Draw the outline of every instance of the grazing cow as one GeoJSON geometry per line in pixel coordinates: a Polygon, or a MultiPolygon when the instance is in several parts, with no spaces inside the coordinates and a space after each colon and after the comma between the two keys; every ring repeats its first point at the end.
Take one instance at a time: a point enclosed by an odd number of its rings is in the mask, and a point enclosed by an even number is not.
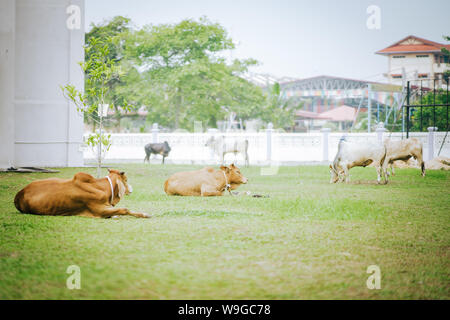
{"type": "Polygon", "coordinates": [[[146,160],[147,161],[150,162],[150,156],[152,153],[155,154],[159,154],[163,156],[162,163],[163,164],[164,164],[165,156],[166,158],[171,150],[171,149],[167,141],[162,142],[164,143],[150,143],[145,146],[145,149],[146,155],[144,159],[144,164],[146,160]]]}
{"type": "Polygon", "coordinates": [[[393,166],[393,161],[399,160],[408,161],[411,157],[415,158],[420,166],[423,178],[425,175],[425,165],[423,159],[423,148],[422,144],[420,140],[416,138],[410,138],[402,140],[396,141],[387,138],[384,142],[386,149],[386,158],[383,167],[383,169],[387,175],[388,166],[390,166],[392,175],[395,174],[393,166]]]}
{"type": "Polygon", "coordinates": [[[248,181],[241,173],[238,167],[232,164],[228,167],[221,165],[220,170],[216,170],[210,167],[206,167],[200,170],[184,172],[179,172],[174,174],[165,181],[164,188],[166,194],[170,195],[193,196],[222,196],[223,192],[227,190],[230,192],[235,189],[241,184],[246,184],[248,181]]]}
{"type": "Polygon", "coordinates": [[[381,177],[383,174],[386,183],[388,182],[386,174],[382,171],[383,164],[385,160],[386,152],[386,148],[378,144],[370,143],[361,144],[359,143],[351,143],[344,140],[340,140],[338,148],[338,151],[332,165],[330,165],[330,174],[331,176],[330,183],[335,183],[339,181],[345,180],[345,183],[349,181],[348,173],[349,169],[358,166],[366,167],[373,162],[377,172],[377,180],[379,184],[381,181],[381,177]]]}
{"type": "Polygon", "coordinates": [[[235,157],[238,153],[242,154],[245,160],[245,165],[249,167],[248,144],[248,139],[240,140],[236,139],[233,141],[225,141],[224,137],[215,138],[212,135],[206,142],[205,146],[209,147],[215,152],[213,153],[217,154],[221,159],[222,166],[224,163],[224,158],[227,153],[234,153],[235,157]]]}
{"type": "Polygon", "coordinates": [[[130,215],[141,218],[149,218],[150,215],[143,213],[133,213],[124,208],[113,208],[124,196],[132,193],[132,187],[128,183],[125,173],[114,170],[109,170],[109,174],[105,178],[96,179],[89,174],[80,172],[74,175],[73,179],[64,179],[54,178],[39,180],[32,182],[16,194],[14,201],[15,206],[20,212],[24,213],[40,215],[54,215],[71,216],[75,215],[93,217],[109,218],[113,216],[122,215],[130,215]]]}

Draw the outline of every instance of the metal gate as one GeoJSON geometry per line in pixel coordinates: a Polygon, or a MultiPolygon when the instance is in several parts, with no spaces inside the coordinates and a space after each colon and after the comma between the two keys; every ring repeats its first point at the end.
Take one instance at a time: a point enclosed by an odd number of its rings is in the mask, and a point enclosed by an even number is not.
{"type": "Polygon", "coordinates": [[[406,136],[408,139],[410,131],[422,131],[431,125],[433,127],[437,127],[439,131],[449,131],[449,116],[448,111],[450,103],[449,98],[449,78],[445,77],[444,79],[426,79],[407,81],[406,94],[406,104],[402,106],[406,109],[406,136]]]}

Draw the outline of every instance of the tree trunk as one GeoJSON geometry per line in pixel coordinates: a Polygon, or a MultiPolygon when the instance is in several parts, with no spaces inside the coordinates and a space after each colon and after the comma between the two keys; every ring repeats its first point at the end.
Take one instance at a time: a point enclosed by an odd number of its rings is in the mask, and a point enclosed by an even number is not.
{"type": "Polygon", "coordinates": [[[177,90],[179,94],[179,99],[176,100],[180,100],[176,103],[175,110],[175,129],[179,129],[179,124],[180,110],[182,106],[183,102],[183,98],[182,94],[181,89],[178,88],[177,90]]]}
{"type": "Polygon", "coordinates": [[[121,116],[118,106],[114,105],[115,115],[114,115],[116,119],[117,122],[116,127],[117,132],[120,133],[121,131],[121,126],[120,124],[121,116]]]}

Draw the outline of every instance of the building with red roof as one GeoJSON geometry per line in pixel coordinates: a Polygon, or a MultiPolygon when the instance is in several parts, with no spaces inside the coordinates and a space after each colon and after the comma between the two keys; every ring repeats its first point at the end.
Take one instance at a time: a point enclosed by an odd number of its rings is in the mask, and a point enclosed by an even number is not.
{"type": "Polygon", "coordinates": [[[319,113],[302,110],[298,110],[296,113],[296,117],[304,122],[308,130],[320,128],[328,122],[334,122],[338,124],[339,131],[344,130],[350,128],[352,124],[356,117],[357,112],[355,108],[345,105],[334,108],[324,112],[319,113]]]}
{"type": "Polygon", "coordinates": [[[413,35],[411,35],[383,49],[376,52],[376,54],[384,55],[388,57],[388,71],[386,74],[388,81],[393,84],[402,85],[403,81],[412,81],[416,84],[422,83],[423,86],[433,87],[433,81],[429,79],[438,79],[437,87],[443,79],[443,73],[449,69],[449,57],[442,52],[443,48],[450,50],[450,45],[427,40],[413,35]]]}

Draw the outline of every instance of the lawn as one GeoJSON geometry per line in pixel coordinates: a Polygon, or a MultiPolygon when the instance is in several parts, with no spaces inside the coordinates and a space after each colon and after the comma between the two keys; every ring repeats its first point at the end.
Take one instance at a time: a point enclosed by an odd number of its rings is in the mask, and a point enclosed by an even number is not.
{"type": "Polygon", "coordinates": [[[370,167],[351,169],[351,183],[330,185],[328,168],[324,166],[282,167],[276,176],[262,176],[258,167],[242,168],[242,172],[249,178],[249,183],[237,190],[268,195],[270,198],[254,198],[249,196],[197,197],[170,197],[164,194],[163,183],[171,173],[198,168],[193,166],[127,165],[114,166],[126,171],[135,191],[118,205],[154,215],[150,220],[125,217],[114,219],[97,219],[81,217],[54,217],[19,214],[13,204],[14,194],[31,181],[55,176],[69,178],[79,170],[95,174],[95,168],[62,168],[58,174],[34,174],[0,173],[0,299],[450,299],[450,172],[429,171],[424,179],[416,169],[399,169],[388,185],[377,185],[375,169],[370,167]],[[81,290],[70,290],[66,288],[67,268],[72,264],[81,268],[81,290]],[[369,275],[366,271],[369,265],[378,265],[381,271],[381,290],[369,290],[365,284],[369,275]]]}

